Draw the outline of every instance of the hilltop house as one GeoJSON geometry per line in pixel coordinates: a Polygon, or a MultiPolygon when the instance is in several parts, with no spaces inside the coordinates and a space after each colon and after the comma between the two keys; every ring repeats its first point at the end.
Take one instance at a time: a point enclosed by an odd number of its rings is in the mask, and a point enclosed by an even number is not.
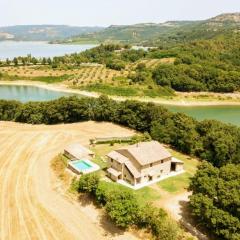
{"type": "Polygon", "coordinates": [[[116,150],[111,152],[107,155],[109,167],[107,171],[110,178],[115,181],[123,180],[132,185],[135,186],[139,184],[143,184],[157,180],[169,175],[174,172],[179,172],[183,171],[183,162],[177,159],[173,158],[171,154],[157,141],[152,141],[150,142],[144,142],[133,145],[116,150]]]}
{"type": "Polygon", "coordinates": [[[93,158],[94,157],[94,153],[92,151],[78,143],[75,143],[68,146],[64,149],[64,155],[71,160],[89,159],[93,158]]]}

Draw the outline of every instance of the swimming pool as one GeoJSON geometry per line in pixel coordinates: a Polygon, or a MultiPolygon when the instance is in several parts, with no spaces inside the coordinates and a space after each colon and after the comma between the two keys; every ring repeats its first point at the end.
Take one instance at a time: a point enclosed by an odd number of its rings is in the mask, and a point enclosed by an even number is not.
{"type": "Polygon", "coordinates": [[[79,160],[81,161],[78,161],[72,164],[77,168],[77,169],[82,170],[90,169],[92,166],[83,160],[79,160]]]}
{"type": "Polygon", "coordinates": [[[78,174],[84,174],[96,171],[100,169],[100,167],[96,164],[87,159],[83,159],[79,160],[71,161],[68,163],[69,168],[74,172],[78,174]]]}

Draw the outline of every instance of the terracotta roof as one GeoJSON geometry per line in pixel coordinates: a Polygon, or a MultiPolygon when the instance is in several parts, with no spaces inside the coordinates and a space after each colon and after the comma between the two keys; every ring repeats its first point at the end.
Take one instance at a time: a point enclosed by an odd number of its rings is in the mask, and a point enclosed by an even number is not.
{"type": "Polygon", "coordinates": [[[135,178],[137,178],[141,176],[139,172],[133,165],[129,160],[128,158],[116,151],[113,151],[106,155],[109,157],[122,164],[123,162],[125,165],[129,170],[135,178]]]}
{"type": "Polygon", "coordinates": [[[95,154],[87,148],[78,143],[73,143],[75,144],[71,144],[64,149],[67,152],[76,158],[80,159],[81,158],[87,156],[85,155],[90,155],[95,154]]]}
{"type": "Polygon", "coordinates": [[[121,175],[121,172],[117,171],[116,170],[112,168],[108,168],[107,171],[108,172],[114,176],[117,177],[121,175]]]}
{"type": "Polygon", "coordinates": [[[108,154],[106,155],[110,158],[113,159],[118,162],[120,163],[124,163],[129,160],[127,159],[129,158],[127,158],[121,154],[116,151],[113,151],[108,154]]]}
{"type": "Polygon", "coordinates": [[[125,150],[129,152],[132,157],[138,161],[140,165],[146,165],[152,163],[157,162],[164,159],[172,157],[171,156],[171,155],[159,142],[155,141],[150,141],[152,142],[143,142],[124,148],[121,150],[125,150]]]}
{"type": "Polygon", "coordinates": [[[137,178],[141,177],[141,174],[140,173],[134,166],[130,161],[127,161],[126,163],[125,161],[125,165],[133,175],[136,179],[137,178]]]}

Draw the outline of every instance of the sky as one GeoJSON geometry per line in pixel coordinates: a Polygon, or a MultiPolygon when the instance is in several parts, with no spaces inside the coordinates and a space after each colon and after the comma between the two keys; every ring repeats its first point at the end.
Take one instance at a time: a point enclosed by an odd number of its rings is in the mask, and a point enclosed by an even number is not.
{"type": "Polygon", "coordinates": [[[223,13],[236,12],[240,12],[240,0],[39,0],[0,0],[0,26],[20,25],[41,24],[60,24],[78,26],[99,26],[120,25],[151,22],[158,23],[170,20],[203,20],[217,15],[223,13]]]}

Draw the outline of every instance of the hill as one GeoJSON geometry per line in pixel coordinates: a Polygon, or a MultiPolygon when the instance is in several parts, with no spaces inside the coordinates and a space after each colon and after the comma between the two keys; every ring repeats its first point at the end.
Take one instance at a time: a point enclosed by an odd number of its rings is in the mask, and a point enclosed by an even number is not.
{"type": "Polygon", "coordinates": [[[104,28],[98,27],[77,27],[62,25],[17,25],[19,26],[0,27],[0,40],[12,40],[33,41],[53,41],[59,39],[64,39],[69,38],[72,36],[82,34],[87,34],[93,32],[97,32],[103,29],[104,28]]]}
{"type": "Polygon", "coordinates": [[[161,45],[178,42],[195,40],[204,39],[210,39],[214,37],[218,36],[227,32],[238,31],[240,30],[240,13],[231,13],[229,14],[222,14],[213,18],[202,21],[170,21],[163,23],[155,24],[157,23],[147,23],[132,25],[123,26],[118,26],[114,25],[102,30],[102,31],[84,34],[71,38],[71,41],[75,42],[88,41],[96,41],[101,43],[116,42],[143,45],[161,45]]]}
{"type": "Polygon", "coordinates": [[[143,44],[148,41],[158,38],[161,34],[163,36],[169,34],[185,26],[196,24],[195,22],[181,21],[183,22],[167,22],[162,24],[150,23],[145,23],[133,25],[123,25],[121,26],[113,25],[101,31],[86,34],[82,34],[78,36],[76,36],[71,39],[73,42],[90,41],[96,41],[100,43],[117,43],[122,42],[120,43],[137,44],[143,44]]]}

